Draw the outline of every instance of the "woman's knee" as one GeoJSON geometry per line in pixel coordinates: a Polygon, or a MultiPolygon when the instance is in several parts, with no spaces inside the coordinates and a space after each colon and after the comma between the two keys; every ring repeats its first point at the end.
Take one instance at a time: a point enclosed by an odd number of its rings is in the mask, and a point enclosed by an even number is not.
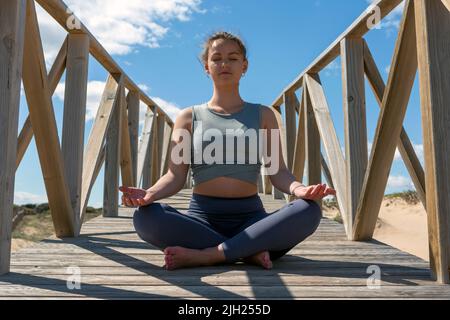
{"type": "Polygon", "coordinates": [[[297,214],[303,219],[301,219],[304,226],[306,224],[310,226],[313,232],[316,230],[320,223],[322,218],[322,210],[320,205],[316,201],[308,199],[297,199],[299,205],[297,214]]]}
{"type": "Polygon", "coordinates": [[[164,209],[162,207],[159,203],[152,203],[152,204],[145,206],[140,207],[134,211],[133,220],[134,227],[138,235],[144,240],[148,239],[150,235],[154,233],[154,231],[158,229],[158,216],[163,213],[164,213],[164,209]]]}

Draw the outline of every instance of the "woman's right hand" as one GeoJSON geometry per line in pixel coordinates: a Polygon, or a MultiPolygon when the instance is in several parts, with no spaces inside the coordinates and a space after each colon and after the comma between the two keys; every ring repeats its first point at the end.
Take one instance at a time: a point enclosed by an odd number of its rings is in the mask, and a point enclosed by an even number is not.
{"type": "Polygon", "coordinates": [[[120,186],[119,189],[123,193],[122,198],[122,204],[128,207],[132,207],[145,206],[150,204],[154,201],[152,197],[154,195],[153,194],[146,190],[138,188],[132,187],[120,186]]]}

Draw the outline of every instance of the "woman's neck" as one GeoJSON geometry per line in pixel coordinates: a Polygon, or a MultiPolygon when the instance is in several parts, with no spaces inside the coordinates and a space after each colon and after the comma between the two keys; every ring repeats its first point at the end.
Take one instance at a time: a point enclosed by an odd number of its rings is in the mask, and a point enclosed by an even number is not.
{"type": "Polygon", "coordinates": [[[217,106],[228,112],[232,112],[241,107],[244,101],[240,96],[238,89],[219,89],[215,88],[214,93],[212,97],[209,102],[209,106],[217,106]]]}

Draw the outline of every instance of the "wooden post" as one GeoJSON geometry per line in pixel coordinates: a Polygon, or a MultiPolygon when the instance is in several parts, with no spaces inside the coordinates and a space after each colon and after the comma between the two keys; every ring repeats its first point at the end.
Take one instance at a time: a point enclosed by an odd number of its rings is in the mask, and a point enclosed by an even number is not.
{"type": "Polygon", "coordinates": [[[121,136],[122,124],[122,114],[123,110],[122,105],[122,101],[125,93],[123,83],[123,75],[118,75],[116,79],[118,83],[118,94],[114,103],[112,114],[106,137],[104,187],[103,216],[106,217],[118,217],[118,194],[120,167],[121,136]]]}
{"type": "Polygon", "coordinates": [[[449,165],[450,153],[450,81],[449,77],[450,65],[449,55],[450,51],[450,6],[445,7],[444,3],[448,5],[449,1],[442,3],[440,0],[415,0],[416,13],[417,40],[423,134],[423,139],[425,159],[426,201],[427,205],[430,259],[431,270],[435,279],[440,283],[449,283],[450,249],[450,169],[449,165]]]}
{"type": "Polygon", "coordinates": [[[163,150],[161,162],[161,176],[165,174],[167,172],[168,168],[170,153],[169,155],[170,150],[170,146],[172,133],[172,128],[168,122],[165,123],[164,136],[164,141],[162,150],[163,150]]]}
{"type": "Polygon", "coordinates": [[[120,169],[122,180],[122,185],[127,186],[134,186],[133,171],[132,157],[131,152],[130,137],[129,133],[130,133],[129,123],[127,111],[125,91],[121,94],[120,102],[121,116],[121,128],[124,130],[121,130],[120,135],[121,142],[120,143],[120,169]]]}
{"type": "Polygon", "coordinates": [[[284,138],[286,147],[286,165],[288,169],[292,172],[293,166],[293,161],[295,148],[296,130],[296,111],[299,107],[299,102],[295,93],[296,92],[288,92],[284,94],[285,110],[284,114],[285,132],[284,138]]]}
{"type": "Polygon", "coordinates": [[[138,152],[139,126],[139,108],[140,106],[139,93],[135,91],[129,91],[127,96],[128,116],[129,129],[130,143],[132,164],[133,178],[133,185],[136,186],[138,185],[137,174],[138,152]]]}
{"type": "MultiPolygon", "coordinates": [[[[306,134],[305,143],[306,154],[307,172],[308,180],[307,185],[317,184],[321,183],[321,143],[319,130],[317,125],[316,120],[311,101],[309,94],[309,89],[304,81],[303,88],[303,93],[304,105],[306,113],[305,122],[305,130],[306,134]]],[[[321,200],[317,202],[321,205],[321,200]]]]}
{"type": "Polygon", "coordinates": [[[363,56],[364,48],[363,38],[345,38],[341,43],[342,78],[343,90],[344,124],[345,138],[346,192],[346,210],[348,226],[347,235],[350,240],[352,237],[353,223],[356,213],[368,160],[367,137],[365,95],[364,60],[363,56]]]}
{"type": "MultiPolygon", "coordinates": [[[[281,150],[279,150],[282,154],[283,162],[284,160],[285,164],[289,161],[287,161],[287,153],[286,151],[287,149],[285,137],[286,137],[285,131],[285,127],[282,122],[281,113],[281,109],[279,108],[274,108],[275,112],[274,113],[276,117],[278,125],[280,136],[281,146],[281,150]]],[[[285,194],[279,190],[274,186],[272,186],[272,193],[273,199],[281,199],[285,198],[286,200],[285,194]]],[[[271,143],[278,143],[273,141],[272,141],[271,143]]]]}
{"type": "Polygon", "coordinates": [[[62,138],[62,148],[66,173],[74,216],[74,224],[78,233],[80,227],[81,207],[81,190],[83,166],[83,155],[87,90],[89,51],[89,37],[84,34],[69,34],[68,39],[68,47],[66,69],[66,75],[64,105],[63,131],[62,138]]]}
{"type": "MultiPolygon", "coordinates": [[[[402,129],[397,147],[414,184],[418,197],[421,201],[426,210],[425,176],[425,174],[419,159],[416,154],[412,144],[404,128],[402,129]]],[[[366,41],[364,44],[364,50],[365,72],[370,85],[380,108],[382,107],[382,102],[385,89],[385,84],[383,79],[373,58],[366,41]]]]}
{"type": "Polygon", "coordinates": [[[106,135],[112,116],[112,112],[114,108],[114,102],[118,100],[120,95],[117,82],[112,75],[109,75],[107,79],[106,83],[93,125],[89,136],[87,145],[84,152],[82,185],[81,198],[81,202],[82,206],[81,211],[81,221],[84,221],[85,212],[88,202],[91,188],[95,182],[97,175],[97,170],[100,170],[101,164],[103,160],[99,161],[102,157],[104,158],[105,149],[104,144],[106,135]]]}
{"type": "Polygon", "coordinates": [[[163,142],[164,136],[163,138],[164,132],[165,116],[162,114],[157,112],[157,110],[155,107],[156,122],[153,143],[154,141],[153,150],[153,154],[151,165],[151,186],[155,184],[159,180],[160,176],[161,169],[161,161],[163,142]]]}
{"type": "MultiPolygon", "coordinates": [[[[64,72],[66,64],[67,51],[67,47],[68,37],[66,37],[57,55],[50,71],[48,75],[48,79],[50,94],[52,96],[64,72]]],[[[16,170],[17,170],[33,136],[33,129],[32,129],[30,116],[28,116],[25,121],[18,138],[17,154],[16,165],[16,170]]]]}
{"type": "Polygon", "coordinates": [[[138,163],[138,186],[142,183],[142,188],[147,189],[151,186],[151,169],[153,157],[152,155],[153,151],[154,139],[154,135],[156,123],[156,117],[152,109],[148,108],[148,109],[145,115],[145,119],[139,146],[138,163]]]}
{"type": "Polygon", "coordinates": [[[404,14],[396,45],[387,87],[383,99],[383,105],[381,109],[369,162],[366,172],[362,191],[354,223],[353,234],[353,240],[366,240],[371,239],[375,228],[377,219],[395,152],[396,147],[399,139],[403,121],[417,70],[417,55],[414,13],[414,6],[412,1],[407,0],[404,14]]]}
{"type": "MultiPolygon", "coordinates": [[[[347,235],[348,226],[347,211],[345,206],[346,192],[345,165],[344,159],[341,148],[332,120],[325,94],[318,74],[307,74],[305,77],[305,81],[312,106],[318,129],[320,133],[320,137],[323,142],[325,151],[330,169],[330,172],[335,186],[339,207],[347,235]]],[[[315,147],[318,148],[318,154],[313,161],[317,161],[317,165],[320,169],[321,164],[320,143],[315,147]]],[[[320,179],[318,182],[310,182],[310,184],[315,184],[320,183],[320,179]]]]}
{"type": "Polygon", "coordinates": [[[15,166],[17,150],[17,139],[20,93],[23,53],[25,23],[26,1],[22,0],[2,0],[0,14],[0,125],[0,201],[0,275],[9,272],[10,268],[11,240],[15,174],[15,166]]]}
{"type": "Polygon", "coordinates": [[[56,234],[59,237],[71,237],[75,235],[75,231],[73,218],[74,214],[72,208],[68,185],[65,174],[63,157],[58,136],[58,132],[49,87],[45,65],[44,56],[37,20],[34,1],[27,1],[27,14],[24,47],[23,76],[23,82],[36,144],[39,157],[56,234]]]}

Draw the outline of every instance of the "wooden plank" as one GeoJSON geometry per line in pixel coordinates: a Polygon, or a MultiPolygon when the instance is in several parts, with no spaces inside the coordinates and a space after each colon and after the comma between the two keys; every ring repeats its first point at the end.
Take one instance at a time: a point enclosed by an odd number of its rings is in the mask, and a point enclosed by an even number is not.
{"type": "MultiPolygon", "coordinates": [[[[339,141],[336,134],[324,92],[318,75],[308,75],[305,76],[305,81],[307,85],[307,89],[311,100],[311,105],[316,121],[319,133],[324,145],[332,178],[336,191],[336,197],[338,200],[339,207],[343,220],[345,229],[347,234],[349,229],[347,210],[345,206],[346,192],[345,165],[339,141]]],[[[321,159],[320,148],[315,160],[320,169],[321,163],[321,159]]],[[[314,183],[320,183],[320,179],[319,181],[314,183]]]]}
{"type": "Polygon", "coordinates": [[[353,240],[360,240],[370,239],[373,234],[388,178],[394,156],[407,106],[417,70],[417,57],[413,1],[407,0],[406,7],[396,45],[387,87],[383,99],[382,109],[379,117],[369,163],[364,180],[363,188],[356,215],[354,225],[353,240]]]}
{"type": "Polygon", "coordinates": [[[139,112],[140,106],[139,93],[135,91],[129,91],[127,96],[128,116],[129,126],[130,144],[132,161],[133,175],[133,186],[138,186],[138,174],[137,176],[138,168],[138,151],[139,129],[139,112]]]}
{"type": "Polygon", "coordinates": [[[75,230],[79,230],[81,206],[81,191],[83,167],[83,156],[87,92],[89,49],[89,36],[82,34],[69,34],[68,39],[68,47],[66,69],[66,75],[64,105],[62,144],[65,172],[68,184],[74,216],[74,220],[75,230]]]}
{"type": "MultiPolygon", "coordinates": [[[[64,72],[66,63],[67,51],[67,47],[68,37],[66,37],[57,55],[50,71],[48,75],[48,86],[49,84],[50,95],[54,95],[53,94],[64,72]]],[[[30,116],[28,115],[25,121],[18,138],[18,146],[16,164],[16,170],[17,170],[30,143],[33,136],[33,129],[32,129],[30,116]]]]}
{"type": "Polygon", "coordinates": [[[450,113],[449,109],[450,101],[450,81],[448,74],[450,67],[449,55],[450,51],[450,40],[448,36],[450,32],[450,12],[441,1],[428,1],[416,0],[416,19],[421,103],[422,123],[424,138],[424,147],[426,178],[426,206],[428,214],[429,245],[430,251],[430,262],[434,276],[439,283],[450,283],[450,275],[450,169],[448,163],[450,152],[450,113]]]}
{"type": "Polygon", "coordinates": [[[0,61],[0,149],[0,188],[2,190],[0,194],[0,275],[9,272],[10,264],[11,240],[13,212],[14,189],[15,173],[15,163],[17,151],[17,137],[19,113],[23,50],[24,41],[26,2],[20,1],[8,0],[1,3],[0,20],[0,61]]]}
{"type": "Polygon", "coordinates": [[[146,189],[151,187],[151,174],[150,170],[152,163],[153,158],[152,154],[153,150],[155,129],[156,123],[156,117],[150,108],[148,109],[145,115],[144,127],[141,135],[139,147],[138,162],[138,186],[142,184],[142,188],[146,189]]]}
{"type": "Polygon", "coordinates": [[[117,75],[108,75],[106,83],[93,125],[89,136],[87,145],[84,152],[82,185],[81,194],[81,221],[84,221],[85,212],[88,202],[91,189],[94,183],[98,172],[95,168],[100,169],[101,165],[99,162],[105,139],[107,130],[111,121],[113,107],[114,103],[119,97],[118,83],[116,79],[117,75]]]}
{"type": "Polygon", "coordinates": [[[104,185],[103,208],[103,216],[108,217],[114,217],[118,216],[118,205],[119,199],[118,194],[120,167],[121,136],[123,120],[122,119],[122,114],[123,110],[122,103],[125,92],[123,84],[123,79],[122,75],[119,75],[117,92],[118,93],[114,102],[109,126],[106,134],[105,149],[105,164],[104,185]]]}
{"type": "Polygon", "coordinates": [[[60,237],[74,236],[75,232],[73,214],[67,181],[65,175],[63,158],[58,137],[58,132],[48,82],[41,39],[38,27],[34,3],[33,1],[28,1],[24,49],[23,74],[23,82],[39,157],[48,199],[56,234],[60,237]]]}
{"type": "Polygon", "coordinates": [[[130,130],[127,109],[125,92],[123,87],[123,93],[121,93],[121,97],[119,106],[121,110],[121,128],[120,135],[119,139],[121,140],[119,154],[120,152],[120,168],[122,181],[122,185],[129,186],[134,186],[133,171],[132,157],[131,153],[130,130]]]}
{"type": "Polygon", "coordinates": [[[344,129],[345,143],[345,158],[346,198],[347,232],[348,239],[352,238],[353,223],[356,213],[368,160],[365,90],[364,67],[364,44],[362,38],[344,38],[341,43],[342,80],[343,88],[344,129]]]}
{"type": "MultiPolygon", "coordinates": [[[[324,51],[294,80],[290,83],[274,101],[271,105],[274,106],[280,106],[283,102],[283,93],[292,90],[296,90],[303,85],[303,79],[306,74],[311,74],[318,73],[339,56],[340,52],[340,43],[344,38],[361,37],[370,31],[368,21],[373,19],[374,12],[366,10],[324,51]]],[[[380,18],[382,19],[401,3],[404,0],[376,0],[370,5],[380,8],[380,18]]]]}
{"type": "MultiPolygon", "coordinates": [[[[396,144],[405,165],[410,175],[419,198],[426,209],[425,177],[425,174],[421,164],[415,152],[412,144],[403,126],[400,135],[400,141],[396,144]]],[[[382,102],[385,89],[385,83],[378,69],[366,42],[364,42],[364,50],[365,72],[370,85],[380,108],[382,107],[382,102]]]]}

